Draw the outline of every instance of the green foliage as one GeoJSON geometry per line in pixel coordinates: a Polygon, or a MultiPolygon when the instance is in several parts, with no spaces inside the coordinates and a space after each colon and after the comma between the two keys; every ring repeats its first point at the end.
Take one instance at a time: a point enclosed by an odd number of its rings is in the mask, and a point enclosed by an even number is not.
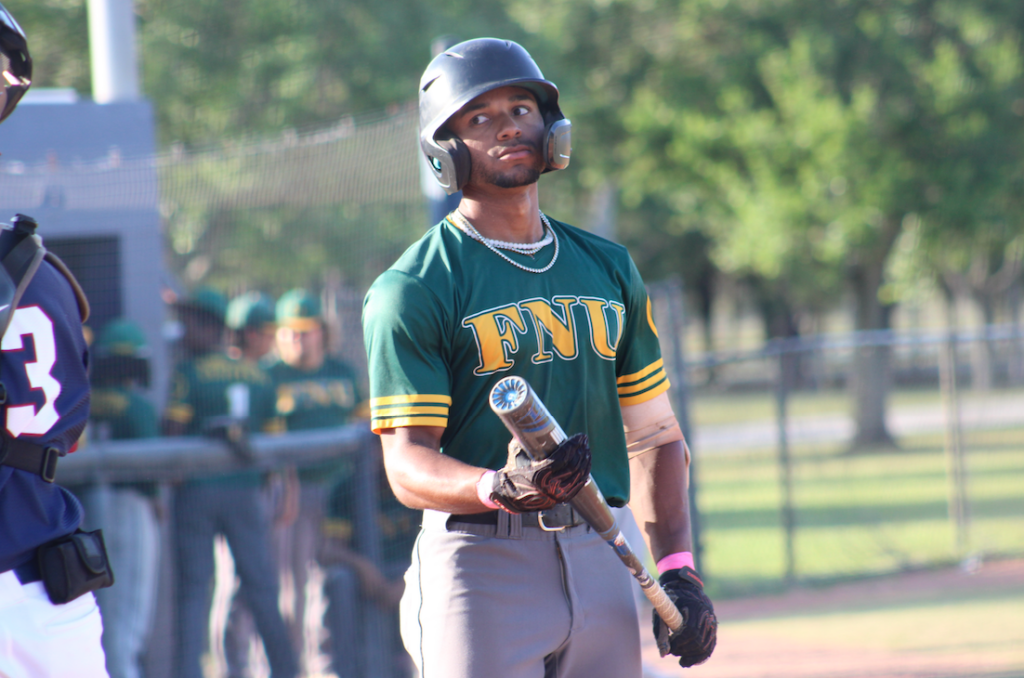
{"type": "Polygon", "coordinates": [[[33,59],[33,85],[37,87],[71,87],[81,92],[89,92],[91,80],[89,66],[87,18],[85,0],[9,0],[3,4],[15,17],[28,36],[30,53],[33,59]]]}
{"type": "Polygon", "coordinates": [[[200,0],[138,0],[146,91],[157,105],[162,139],[191,145],[208,143],[243,133],[266,133],[287,127],[302,128],[324,124],[345,115],[379,110],[415,99],[419,75],[430,58],[431,40],[442,34],[471,35],[516,32],[498,3],[478,5],[462,1],[441,5],[421,0],[382,0],[371,2],[308,0],[234,0],[211,2],[200,0]]]}

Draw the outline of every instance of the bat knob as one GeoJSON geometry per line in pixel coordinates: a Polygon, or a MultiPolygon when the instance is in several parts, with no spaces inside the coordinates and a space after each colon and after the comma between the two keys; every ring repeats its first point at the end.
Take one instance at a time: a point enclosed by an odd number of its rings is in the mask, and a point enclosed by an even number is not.
{"type": "Polygon", "coordinates": [[[524,404],[529,392],[529,385],[522,377],[510,376],[502,379],[492,388],[490,395],[490,404],[493,411],[497,414],[510,413],[524,404]]]}

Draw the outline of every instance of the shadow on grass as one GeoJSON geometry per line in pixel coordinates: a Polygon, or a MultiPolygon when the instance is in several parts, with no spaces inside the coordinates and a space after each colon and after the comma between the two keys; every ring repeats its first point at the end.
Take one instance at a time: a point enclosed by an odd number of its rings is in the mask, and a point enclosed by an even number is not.
{"type": "MultiPolygon", "coordinates": [[[[925,502],[906,504],[835,505],[815,508],[795,507],[796,527],[834,527],[933,520],[943,520],[948,518],[948,505],[943,499],[925,502]]],[[[704,529],[712,530],[781,527],[780,509],[772,508],[731,511],[705,511],[701,514],[704,529]]],[[[970,516],[978,518],[1024,517],[1024,497],[1008,497],[1006,498],[972,500],[969,505],[970,516]]]]}
{"type": "MultiPolygon", "coordinates": [[[[797,614],[804,616],[822,616],[833,614],[838,610],[864,612],[892,610],[910,607],[934,607],[963,602],[999,602],[1020,598],[1024,604],[1024,583],[1012,586],[997,588],[963,586],[913,590],[895,593],[890,590],[834,599],[823,596],[817,600],[782,607],[777,611],[767,611],[743,617],[744,619],[785,617],[797,614]]],[[[955,561],[941,560],[922,567],[911,567],[867,574],[854,574],[823,577],[799,577],[791,584],[780,578],[742,578],[705,576],[709,597],[718,600],[732,600],[745,598],[782,595],[795,592],[826,592],[838,586],[864,584],[899,578],[914,573],[944,570],[956,566],[955,561]]]]}

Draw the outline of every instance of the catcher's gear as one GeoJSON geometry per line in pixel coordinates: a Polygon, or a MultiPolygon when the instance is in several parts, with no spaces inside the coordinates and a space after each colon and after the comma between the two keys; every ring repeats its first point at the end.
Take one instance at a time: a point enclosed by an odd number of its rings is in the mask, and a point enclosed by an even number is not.
{"type": "Polygon", "coordinates": [[[8,11],[0,4],[0,77],[0,121],[6,118],[14,109],[21,98],[31,85],[32,69],[32,62],[28,49],[24,32],[8,11]]]}
{"type": "Polygon", "coordinates": [[[528,89],[535,95],[546,125],[543,151],[546,164],[544,172],[568,167],[571,151],[571,122],[565,118],[558,104],[558,91],[554,84],[544,79],[542,72],[527,51],[515,42],[490,38],[481,38],[463,42],[453,46],[433,59],[421,77],[419,95],[420,127],[420,144],[435,177],[449,195],[461,190],[470,177],[471,164],[469,151],[459,138],[447,132],[444,126],[451,117],[474,98],[488,91],[506,86],[516,86],[528,89]]]}
{"type": "Polygon", "coordinates": [[[514,439],[509,447],[509,458],[507,466],[495,473],[491,499],[509,512],[522,513],[549,509],[558,503],[567,502],[574,498],[588,480],[591,468],[591,454],[586,435],[581,433],[573,436],[562,443],[544,460],[532,461],[514,439]]]}
{"type": "Polygon", "coordinates": [[[703,583],[696,571],[688,567],[665,571],[659,580],[666,593],[682,614],[684,622],[683,627],[672,633],[655,612],[653,616],[654,633],[659,646],[668,645],[672,654],[679,657],[679,663],[683,668],[703,663],[710,657],[716,645],[718,623],[710,600],[703,591],[703,583]]]}

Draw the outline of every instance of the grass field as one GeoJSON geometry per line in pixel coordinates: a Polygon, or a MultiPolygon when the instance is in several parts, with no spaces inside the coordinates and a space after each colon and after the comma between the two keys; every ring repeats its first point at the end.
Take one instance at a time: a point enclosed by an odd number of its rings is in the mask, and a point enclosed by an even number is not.
{"type": "MultiPolygon", "coordinates": [[[[1024,553],[1024,411],[1020,428],[965,432],[968,508],[967,549],[958,553],[954,528],[949,518],[948,499],[950,488],[941,432],[899,439],[899,449],[853,453],[843,444],[795,446],[793,450],[794,566],[796,581],[833,581],[954,563],[966,558],[1024,553]]],[[[698,456],[695,468],[705,550],[702,567],[710,588],[719,597],[780,590],[786,586],[786,540],[782,525],[780,468],[773,449],[698,456]]],[[[744,414],[743,421],[772,416],[770,397],[743,396],[739,403],[730,395],[728,408],[720,402],[694,401],[694,425],[729,424],[726,415],[744,414]]],[[[828,414],[848,405],[838,396],[795,399],[790,411],[795,415],[828,414]]],[[[927,393],[896,394],[895,402],[917,406],[927,402],[927,393]]]]}

